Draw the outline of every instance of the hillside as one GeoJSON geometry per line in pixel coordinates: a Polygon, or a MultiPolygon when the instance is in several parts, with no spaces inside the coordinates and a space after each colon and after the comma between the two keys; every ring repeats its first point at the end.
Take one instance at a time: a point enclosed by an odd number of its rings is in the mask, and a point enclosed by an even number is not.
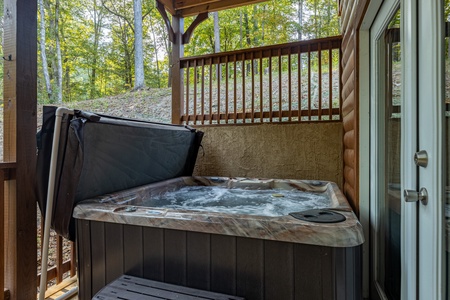
{"type": "MultiPolygon", "coordinates": [[[[170,123],[171,101],[171,88],[163,88],[161,89],[146,89],[132,92],[128,92],[120,95],[76,102],[66,103],[63,105],[69,108],[85,110],[93,112],[106,114],[120,117],[140,119],[149,121],[170,123]]],[[[41,111],[38,111],[38,126],[41,123],[40,116],[41,111]]],[[[40,110],[42,106],[39,107],[40,110]]]]}

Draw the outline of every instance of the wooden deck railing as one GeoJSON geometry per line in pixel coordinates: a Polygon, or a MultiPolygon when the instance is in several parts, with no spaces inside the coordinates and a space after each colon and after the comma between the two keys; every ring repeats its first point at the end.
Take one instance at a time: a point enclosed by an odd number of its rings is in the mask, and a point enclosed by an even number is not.
{"type": "Polygon", "coordinates": [[[5,248],[6,244],[5,239],[6,221],[4,217],[5,215],[5,195],[4,182],[11,179],[14,175],[12,174],[16,167],[16,163],[12,162],[2,162],[0,165],[0,220],[1,218],[0,225],[0,300],[9,299],[9,291],[5,287],[5,248]]]}
{"type": "Polygon", "coordinates": [[[180,65],[184,79],[184,97],[180,115],[182,124],[218,124],[291,122],[341,120],[340,83],[340,55],[341,36],[327,38],[290,43],[194,57],[181,58],[180,65]]]}
{"type": "MultiPolygon", "coordinates": [[[[0,162],[0,215],[1,216],[0,229],[0,300],[9,299],[9,292],[5,286],[5,248],[6,244],[5,235],[6,225],[4,216],[5,214],[5,197],[4,182],[14,178],[14,171],[16,167],[16,163],[12,163],[0,162]]],[[[64,273],[69,272],[70,277],[74,276],[76,272],[76,254],[74,244],[73,242],[65,242],[69,244],[70,251],[69,259],[64,260],[63,245],[64,242],[62,237],[58,235],[52,238],[56,238],[56,247],[50,250],[56,254],[55,266],[48,269],[47,281],[50,281],[56,279],[56,283],[62,282],[64,273]]],[[[38,276],[37,284],[40,280],[40,274],[38,276]]],[[[42,223],[40,228],[43,228],[42,223]]]]}
{"type": "MultiPolygon", "coordinates": [[[[49,253],[54,253],[55,257],[56,255],[54,266],[53,266],[47,270],[47,283],[55,279],[56,279],[56,284],[62,283],[64,274],[68,272],[70,277],[75,276],[76,272],[76,252],[75,243],[64,239],[63,237],[53,232],[52,234],[51,232],[49,253]],[[64,253],[64,249],[71,251],[68,255],[64,253]],[[52,243],[52,239],[56,240],[52,243]]],[[[43,241],[43,233],[42,228],[44,228],[44,221],[41,217],[41,223],[40,240],[43,241]]],[[[37,282],[39,287],[41,273],[39,273],[37,282]]],[[[41,254],[42,252],[42,244],[41,246],[41,254]]]]}

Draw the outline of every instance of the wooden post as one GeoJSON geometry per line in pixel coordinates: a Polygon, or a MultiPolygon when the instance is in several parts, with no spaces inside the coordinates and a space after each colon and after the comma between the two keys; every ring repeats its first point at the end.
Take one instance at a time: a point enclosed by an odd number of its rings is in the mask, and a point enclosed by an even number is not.
{"type": "Polygon", "coordinates": [[[180,65],[180,60],[184,55],[184,49],[182,37],[183,37],[184,25],[184,18],[177,16],[172,16],[172,26],[174,34],[174,38],[172,50],[172,117],[172,124],[181,124],[181,116],[183,112],[184,106],[184,99],[183,80],[184,82],[183,70],[180,65]]]}
{"type": "Polygon", "coordinates": [[[5,234],[5,227],[4,210],[5,206],[4,201],[4,171],[0,169],[0,242],[1,240],[0,249],[0,300],[4,300],[4,287],[5,275],[4,277],[5,271],[5,259],[4,261],[5,253],[5,246],[4,242],[5,234]]]}
{"type": "Polygon", "coordinates": [[[4,0],[4,43],[3,54],[7,59],[4,64],[4,161],[12,162],[16,161],[16,171],[12,172],[10,180],[5,182],[5,200],[6,204],[5,213],[6,220],[5,239],[6,250],[5,273],[5,285],[10,291],[12,299],[35,299],[37,282],[36,201],[33,189],[35,177],[36,155],[36,148],[35,135],[36,131],[37,93],[37,0],[4,0]]]}

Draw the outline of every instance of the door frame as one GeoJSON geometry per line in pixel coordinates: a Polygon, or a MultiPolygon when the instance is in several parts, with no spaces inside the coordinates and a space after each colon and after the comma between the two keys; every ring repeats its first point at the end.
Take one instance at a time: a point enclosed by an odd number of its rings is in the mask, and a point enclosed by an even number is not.
{"type": "MultiPolygon", "coordinates": [[[[378,167],[383,161],[374,150],[379,149],[380,135],[383,131],[380,125],[379,104],[370,99],[376,99],[378,92],[371,83],[378,70],[374,62],[374,47],[371,35],[371,28],[378,26],[378,36],[383,31],[389,19],[400,5],[401,9],[402,73],[402,99],[407,98],[416,101],[417,97],[417,91],[414,87],[417,81],[417,67],[416,34],[410,34],[406,37],[403,29],[407,27],[411,30],[416,29],[416,4],[411,1],[371,1],[359,31],[360,61],[360,116],[366,115],[370,118],[360,118],[360,167],[361,181],[360,191],[361,199],[368,199],[361,202],[360,212],[363,225],[370,228],[365,231],[370,234],[370,245],[366,245],[366,255],[363,262],[365,279],[363,290],[365,297],[376,296],[383,300],[384,295],[379,293],[379,288],[374,283],[376,263],[373,259],[377,246],[377,241],[374,237],[380,226],[377,221],[378,200],[380,191],[378,185],[378,167]],[[381,15],[385,20],[379,19],[381,15]]],[[[417,293],[415,287],[417,282],[416,277],[416,246],[412,247],[402,247],[402,258],[410,263],[401,265],[402,281],[402,299],[416,299],[417,293]]],[[[402,227],[407,229],[402,231],[401,241],[402,245],[416,245],[416,208],[412,205],[406,208],[402,199],[402,227]]],[[[402,124],[402,139],[408,134],[414,140],[417,135],[413,126],[402,124]]],[[[402,176],[402,187],[407,183],[416,182],[416,172],[406,169],[411,176],[407,179],[402,176]]],[[[404,111],[405,106],[402,102],[402,112],[412,115],[416,114],[416,106],[411,107],[404,111]]],[[[402,147],[402,157],[416,152],[414,148],[407,152],[402,147]]],[[[402,174],[405,174],[405,167],[402,162],[402,174]]],[[[403,139],[401,145],[405,145],[403,139]]]]}
{"type": "Polygon", "coordinates": [[[417,150],[427,150],[429,159],[428,166],[424,168],[418,168],[419,184],[418,188],[425,187],[428,191],[429,200],[427,206],[419,205],[419,219],[420,225],[418,229],[419,235],[418,253],[419,299],[444,299],[445,295],[444,250],[445,241],[444,230],[444,190],[445,186],[444,135],[445,130],[444,123],[445,76],[444,38],[443,1],[418,0],[418,50],[419,54],[418,65],[418,127],[419,137],[417,150]]]}
{"type": "MultiPolygon", "coordinates": [[[[443,299],[445,292],[444,254],[443,207],[442,201],[434,200],[434,204],[424,206],[411,203],[405,204],[402,195],[402,224],[403,228],[401,240],[403,261],[408,263],[402,263],[402,299],[443,299]],[[426,226],[419,228],[421,236],[429,239],[419,249],[417,245],[417,221],[418,209],[422,215],[421,223],[424,217],[430,222],[426,226]],[[416,259],[417,255],[422,255],[419,266],[416,259]],[[418,268],[423,272],[416,276],[418,268]]],[[[442,49],[443,33],[443,25],[433,21],[419,27],[419,16],[423,20],[441,20],[442,2],[425,0],[409,1],[401,0],[402,16],[401,22],[402,56],[403,63],[402,72],[402,101],[418,102],[419,97],[439,98],[444,96],[443,71],[442,62],[436,60],[441,57],[432,52],[429,56],[433,61],[424,61],[421,56],[437,49],[442,49]],[[433,75],[419,78],[417,74],[423,74],[424,68],[430,68],[426,72],[433,75]],[[421,43],[417,40],[420,33],[421,43]]],[[[361,25],[358,38],[359,53],[360,57],[359,68],[360,79],[359,83],[360,143],[360,215],[366,236],[375,234],[373,218],[377,193],[374,167],[378,165],[373,159],[376,140],[370,128],[377,128],[373,113],[374,105],[372,99],[374,92],[371,86],[373,71],[370,30],[378,13],[382,11],[383,0],[371,0],[361,25]]],[[[430,141],[424,142],[435,146],[433,150],[429,150],[430,159],[434,157],[427,172],[421,172],[421,177],[428,177],[429,182],[418,184],[419,175],[412,158],[419,147],[410,145],[418,145],[417,118],[419,105],[402,105],[404,119],[410,121],[402,123],[402,152],[404,159],[402,163],[402,188],[416,189],[427,184],[434,192],[430,197],[434,199],[443,199],[443,154],[443,111],[439,101],[434,101],[433,105],[426,105],[421,101],[420,112],[428,111],[427,114],[433,116],[432,134],[427,133],[430,141]]],[[[364,245],[363,269],[364,279],[363,294],[365,298],[369,297],[370,287],[373,277],[372,266],[373,245],[364,245]]]]}

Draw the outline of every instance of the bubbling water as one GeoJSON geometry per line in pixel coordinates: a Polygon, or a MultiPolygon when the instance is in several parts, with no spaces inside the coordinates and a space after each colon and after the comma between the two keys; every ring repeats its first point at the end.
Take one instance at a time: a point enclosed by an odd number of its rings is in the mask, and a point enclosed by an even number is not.
{"type": "Polygon", "coordinates": [[[225,213],[267,216],[281,216],[286,215],[292,212],[297,212],[312,209],[331,207],[331,200],[326,193],[321,193],[305,192],[293,189],[292,190],[280,189],[260,189],[262,190],[235,188],[229,188],[218,186],[186,186],[177,190],[167,192],[144,201],[144,206],[155,207],[162,207],[172,209],[192,210],[225,213]]]}

